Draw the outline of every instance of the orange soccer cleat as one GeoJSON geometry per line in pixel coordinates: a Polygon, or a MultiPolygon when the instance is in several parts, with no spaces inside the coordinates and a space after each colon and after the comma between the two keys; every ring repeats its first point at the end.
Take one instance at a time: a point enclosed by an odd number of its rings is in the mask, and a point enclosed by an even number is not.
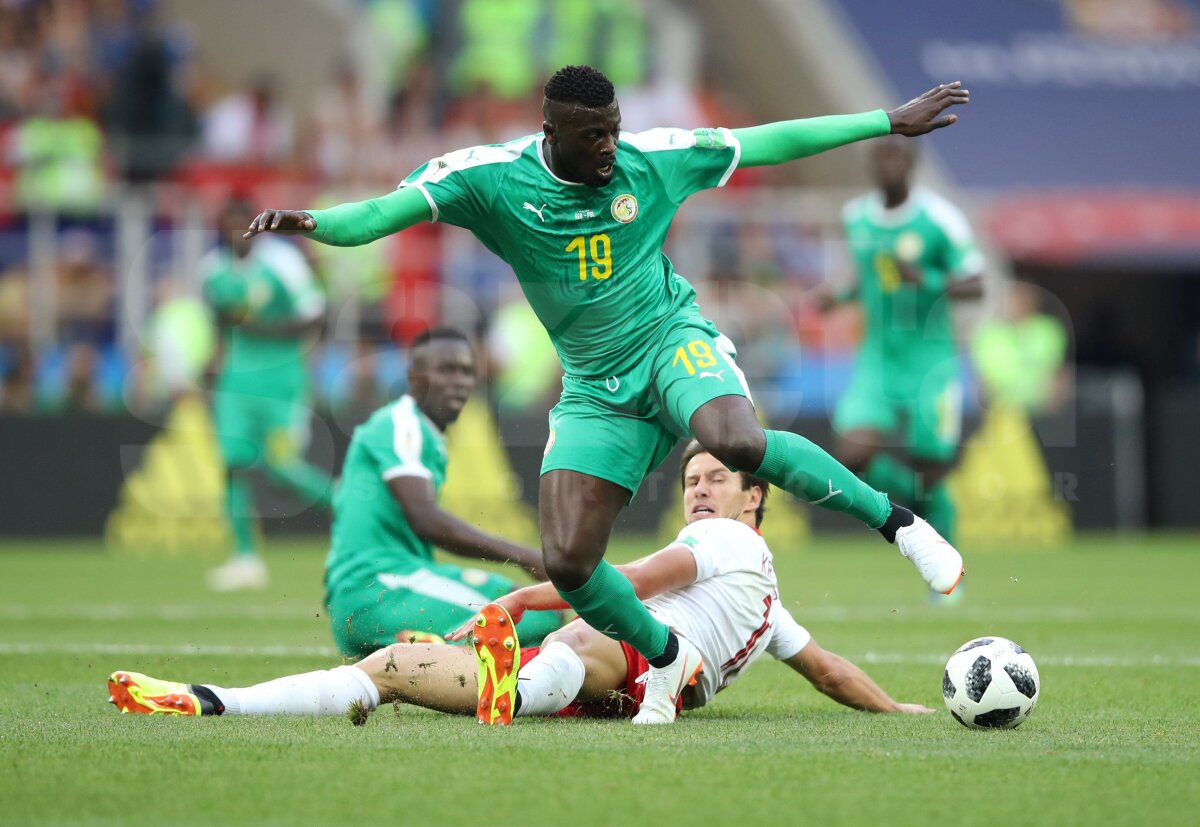
{"type": "Polygon", "coordinates": [[[478,694],[477,719],[480,723],[492,725],[511,725],[517,701],[517,676],[520,659],[520,649],[515,625],[507,610],[497,603],[489,603],[481,609],[476,619],[472,640],[478,663],[478,694]]]}

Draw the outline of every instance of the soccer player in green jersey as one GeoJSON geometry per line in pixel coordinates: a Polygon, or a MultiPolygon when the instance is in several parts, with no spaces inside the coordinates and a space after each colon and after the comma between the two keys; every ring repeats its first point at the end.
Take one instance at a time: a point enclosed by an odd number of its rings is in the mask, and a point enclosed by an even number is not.
{"type": "Polygon", "coordinates": [[[214,418],[220,449],[227,471],[227,512],[235,543],[234,558],[209,573],[209,586],[219,591],[266,587],[268,571],[260,555],[253,523],[253,501],[249,473],[261,466],[272,482],[293,491],[305,505],[329,506],[332,486],[329,474],[304,460],[310,429],[310,382],[307,357],[310,341],[325,322],[325,298],[301,252],[289,243],[268,237],[249,241],[242,237],[243,224],[254,214],[246,203],[234,201],[225,208],[219,221],[222,244],[201,262],[205,296],[213,309],[221,335],[220,363],[213,398],[214,418]]]}
{"type": "Polygon", "coordinates": [[[559,404],[552,410],[539,494],[542,550],[547,573],[567,603],[594,628],[631,645],[652,664],[651,687],[677,684],[701,662],[699,651],[644,609],[626,578],[603,559],[611,528],[622,507],[681,437],[691,435],[728,467],[746,470],[815,505],[849,513],[897,544],[933,589],[949,593],[962,575],[961,556],[924,521],[871,488],[815,444],[798,435],[760,427],[730,341],[699,313],[691,287],[661,251],[674,214],[689,194],[724,184],[738,167],[784,163],[841,145],[890,133],[919,135],[955,122],[945,110],[970,98],[959,83],[945,84],[893,110],[783,122],[742,129],[659,130],[622,134],[620,111],[611,82],[591,66],[567,66],[555,73],[545,85],[543,133],[499,145],[473,147],[449,153],[422,165],[390,195],[321,211],[265,210],[248,226],[247,238],[263,232],[303,233],[322,243],[357,246],[429,219],[465,227],[513,268],[527,299],[552,338],[566,374],[559,404]]]}
{"type": "Polygon", "coordinates": [[[940,195],[911,184],[915,158],[912,142],[891,136],[872,144],[871,167],[877,190],[851,201],[842,211],[845,231],[858,276],[856,286],[833,297],[840,301],[859,300],[864,311],[865,335],[857,355],[853,381],[837,406],[834,423],[839,436],[834,450],[839,459],[873,486],[925,517],[948,542],[954,543],[955,510],[944,480],[958,452],[961,429],[962,389],[950,309],[953,300],[981,296],[984,261],[962,212],[940,195]],[[903,458],[882,450],[886,447],[904,448],[903,458]],[[900,444],[889,446],[887,440],[898,433],[900,444]]]}
{"type": "MultiPolygon", "coordinates": [[[[457,419],[476,382],[476,365],[470,344],[461,332],[438,328],[419,335],[410,346],[409,392],[379,409],[353,432],[334,501],[334,519],[325,577],[327,600],[334,639],[345,656],[361,657],[397,640],[429,640],[443,637],[474,615],[483,605],[516,588],[515,583],[499,575],[434,561],[433,546],[461,556],[514,562],[539,579],[546,579],[539,552],[490,535],[438,508],[437,497],[448,473],[444,430],[457,419]]],[[[558,612],[545,611],[528,614],[519,627],[524,638],[537,641],[562,624],[558,612]]]]}

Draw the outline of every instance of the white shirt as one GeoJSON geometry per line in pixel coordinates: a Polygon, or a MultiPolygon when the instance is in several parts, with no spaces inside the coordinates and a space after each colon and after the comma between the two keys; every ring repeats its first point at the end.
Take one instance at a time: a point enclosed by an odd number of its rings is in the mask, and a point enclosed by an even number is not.
{"type": "Polygon", "coordinates": [[[812,636],[781,606],[772,555],[761,535],[748,525],[732,519],[712,518],[698,521],[682,529],[675,542],[689,547],[696,562],[697,578],[692,584],[645,600],[646,607],[658,618],[700,650],[705,666],[695,688],[694,706],[702,706],[739,676],[748,665],[765,652],[780,660],[793,656],[807,645],[812,636]]]}

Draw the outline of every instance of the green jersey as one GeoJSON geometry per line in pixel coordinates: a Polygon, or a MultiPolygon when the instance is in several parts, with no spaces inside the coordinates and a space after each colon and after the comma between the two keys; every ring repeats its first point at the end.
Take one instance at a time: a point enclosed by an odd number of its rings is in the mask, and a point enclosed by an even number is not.
{"type": "Polygon", "coordinates": [[[340,586],[356,587],[381,572],[404,573],[433,562],[433,547],[429,542],[417,536],[388,486],[388,481],[403,476],[423,477],[431,481],[436,492],[440,492],[445,480],[447,459],[445,440],[442,431],[420,411],[412,397],[405,395],[380,409],[354,431],[343,466],[341,481],[334,496],[331,547],[326,563],[326,587],[331,591],[340,586]]]}
{"type": "Polygon", "coordinates": [[[566,373],[579,377],[602,378],[620,374],[644,358],[648,346],[668,320],[681,311],[698,314],[693,287],[677,273],[662,250],[673,217],[685,198],[702,189],[724,185],[737,166],[741,146],[727,129],[682,130],[662,128],[641,133],[622,133],[612,180],[601,189],[556,178],[543,159],[543,134],[533,135],[500,145],[480,146],[452,152],[426,163],[400,185],[420,189],[428,202],[434,220],[466,228],[512,267],[529,303],[548,332],[566,373]]]}
{"type": "Polygon", "coordinates": [[[862,354],[881,359],[895,370],[922,370],[927,366],[953,357],[955,350],[950,303],[943,293],[952,279],[981,272],[984,263],[965,217],[952,203],[927,189],[915,188],[903,204],[891,209],[885,208],[880,193],[869,193],[850,202],[843,210],[844,227],[859,277],[858,292],[866,316],[862,354]],[[920,286],[901,280],[900,263],[914,267],[924,279],[920,286]]]}
{"type": "MultiPolygon", "coordinates": [[[[325,299],[304,257],[294,245],[276,238],[259,237],[245,258],[237,259],[227,250],[216,250],[206,256],[201,265],[206,300],[216,309],[227,312],[236,320],[275,322],[307,321],[319,317],[325,310],[325,299]]],[[[304,388],[307,384],[306,345],[303,337],[280,337],[257,335],[234,324],[226,333],[219,389],[246,393],[269,394],[274,390],[304,388]]]]}

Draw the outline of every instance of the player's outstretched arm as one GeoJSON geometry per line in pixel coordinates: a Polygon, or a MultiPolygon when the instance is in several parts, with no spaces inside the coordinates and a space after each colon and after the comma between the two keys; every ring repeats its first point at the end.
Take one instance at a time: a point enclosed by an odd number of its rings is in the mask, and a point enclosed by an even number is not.
{"type": "Polygon", "coordinates": [[[260,233],[305,234],[317,241],[334,246],[356,246],[368,243],[432,218],[430,206],[420,191],[414,188],[402,188],[375,199],[339,205],[326,210],[312,210],[304,211],[269,209],[262,211],[249,225],[243,238],[250,238],[260,233]]]}
{"type": "Polygon", "coordinates": [[[547,580],[540,552],[484,532],[440,508],[437,504],[432,483],[426,478],[414,476],[401,476],[388,481],[389,488],[403,510],[412,530],[421,538],[453,554],[472,558],[515,563],[539,580],[547,580]]]}
{"type": "Polygon", "coordinates": [[[857,114],[828,116],[779,122],[731,130],[741,147],[738,167],[749,167],[779,164],[820,153],[847,144],[893,133],[908,136],[916,136],[951,125],[958,119],[956,115],[945,114],[946,108],[969,102],[969,92],[957,82],[937,87],[889,112],[878,110],[857,114]]]}
{"type": "Polygon", "coordinates": [[[837,654],[825,650],[814,641],[810,641],[803,649],[783,662],[802,675],[819,691],[842,704],[856,709],[874,712],[931,713],[935,711],[918,704],[897,703],[859,667],[837,654]]]}

